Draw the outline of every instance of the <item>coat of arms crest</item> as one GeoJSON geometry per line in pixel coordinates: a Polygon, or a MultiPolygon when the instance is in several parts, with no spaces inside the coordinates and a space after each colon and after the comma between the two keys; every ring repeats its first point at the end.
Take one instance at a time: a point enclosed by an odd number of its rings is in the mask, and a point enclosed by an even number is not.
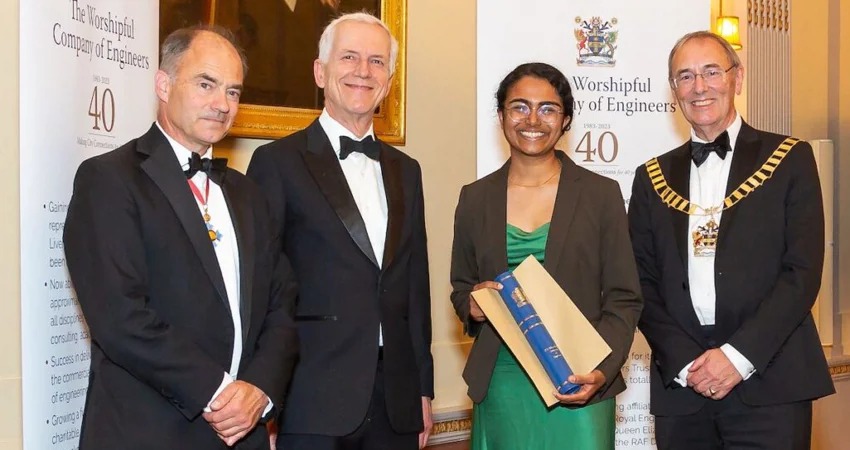
{"type": "Polygon", "coordinates": [[[577,44],[576,45],[578,55],[577,64],[581,66],[596,66],[611,67],[615,65],[614,55],[617,48],[616,44],[618,33],[616,26],[618,22],[616,18],[605,20],[598,16],[593,16],[588,21],[579,17],[575,17],[576,27],[574,31],[577,44]]]}

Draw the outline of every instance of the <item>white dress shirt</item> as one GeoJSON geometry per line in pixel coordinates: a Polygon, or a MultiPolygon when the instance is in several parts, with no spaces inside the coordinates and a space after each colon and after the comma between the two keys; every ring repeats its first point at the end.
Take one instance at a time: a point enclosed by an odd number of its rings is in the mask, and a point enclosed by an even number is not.
{"type": "MultiPolygon", "coordinates": [[[[701,210],[696,214],[689,216],[689,223],[686,240],[688,244],[687,256],[688,260],[688,273],[690,292],[694,310],[701,325],[714,325],[716,308],[715,256],[695,256],[693,240],[690,233],[699,225],[703,225],[713,217],[718,226],[721,222],[722,210],[715,212],[713,216],[701,214],[701,210]]],[[[731,149],[723,160],[714,152],[709,153],[708,157],[698,168],[692,160],[690,167],[689,197],[691,202],[704,208],[722,207],[729,176],[735,144],[743,122],[739,114],[727,129],[731,149]]],[[[729,344],[725,343],[720,348],[744,379],[748,379],[756,369],[749,360],[729,344]]],[[[692,361],[682,369],[676,379],[682,386],[686,386],[686,380],[692,361]]],[[[695,142],[705,143],[706,141],[696,136],[695,131],[691,129],[691,139],[695,142]]]]}
{"type": "MultiPolygon", "coordinates": [[[[352,152],[347,158],[339,161],[343,172],[360,214],[364,221],[369,239],[378,264],[382,266],[387,229],[388,217],[387,202],[380,163],[359,152],[352,152]]],[[[365,136],[358,137],[323,110],[319,118],[319,122],[330,142],[338,159],[340,154],[340,137],[345,136],[357,141],[361,140],[367,136],[375,137],[371,125],[365,136]]],[[[379,345],[383,345],[382,332],[379,324],[379,345]]]]}
{"type": "MultiPolygon", "coordinates": [[[[209,198],[205,199],[207,204],[207,211],[211,218],[210,222],[215,230],[220,234],[220,239],[214,243],[214,250],[223,278],[234,331],[230,370],[224,373],[222,382],[211,398],[204,412],[210,412],[209,405],[221,392],[228,385],[237,379],[242,351],[242,330],[240,308],[241,291],[240,293],[239,251],[235,231],[228,207],[221,188],[218,184],[209,181],[209,198]]],[[[158,126],[169,142],[183,170],[188,168],[192,152],[169,136],[157,122],[158,126]]],[[[206,185],[208,178],[206,173],[199,171],[189,181],[195,185],[202,196],[206,196],[206,185]]],[[[204,212],[204,206],[202,201],[194,195],[201,216],[204,212]]],[[[201,156],[205,158],[212,158],[212,146],[201,156]]],[[[266,414],[272,407],[271,400],[263,413],[266,414]]]]}

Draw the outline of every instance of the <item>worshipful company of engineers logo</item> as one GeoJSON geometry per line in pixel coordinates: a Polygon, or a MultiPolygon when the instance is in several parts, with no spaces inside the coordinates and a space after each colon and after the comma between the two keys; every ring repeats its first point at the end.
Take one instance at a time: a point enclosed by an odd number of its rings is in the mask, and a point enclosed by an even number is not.
{"type": "Polygon", "coordinates": [[[605,20],[598,16],[592,17],[588,20],[578,16],[575,19],[576,27],[574,31],[576,40],[577,58],[576,63],[581,66],[613,67],[616,62],[614,57],[617,46],[618,30],[616,26],[618,22],[616,18],[605,20]]]}

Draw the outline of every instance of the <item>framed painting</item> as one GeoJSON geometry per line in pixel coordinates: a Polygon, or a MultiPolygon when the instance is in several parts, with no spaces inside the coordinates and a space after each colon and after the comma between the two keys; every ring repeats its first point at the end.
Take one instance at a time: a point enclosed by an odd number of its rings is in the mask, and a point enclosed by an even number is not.
{"type": "Polygon", "coordinates": [[[230,135],[244,137],[273,139],[285,136],[306,127],[320,114],[324,100],[322,90],[315,85],[312,66],[318,51],[318,41],[323,29],[334,17],[349,12],[366,11],[382,18],[398,41],[399,51],[396,67],[389,93],[376,112],[374,126],[376,134],[390,144],[403,145],[405,141],[406,21],[406,0],[160,0],[160,42],[174,29],[199,23],[212,23],[221,25],[233,31],[247,54],[249,67],[239,111],[230,135]]]}

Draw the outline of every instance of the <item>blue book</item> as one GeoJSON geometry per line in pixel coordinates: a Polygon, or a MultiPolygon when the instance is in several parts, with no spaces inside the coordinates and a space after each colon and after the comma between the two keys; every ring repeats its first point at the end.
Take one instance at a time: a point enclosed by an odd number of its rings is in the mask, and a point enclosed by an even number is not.
{"type": "Polygon", "coordinates": [[[495,281],[501,283],[503,287],[499,292],[502,299],[554,385],[560,394],[573,394],[579,390],[580,386],[569,382],[568,378],[573,372],[531,304],[511,271],[507,271],[496,277],[495,281]]]}

